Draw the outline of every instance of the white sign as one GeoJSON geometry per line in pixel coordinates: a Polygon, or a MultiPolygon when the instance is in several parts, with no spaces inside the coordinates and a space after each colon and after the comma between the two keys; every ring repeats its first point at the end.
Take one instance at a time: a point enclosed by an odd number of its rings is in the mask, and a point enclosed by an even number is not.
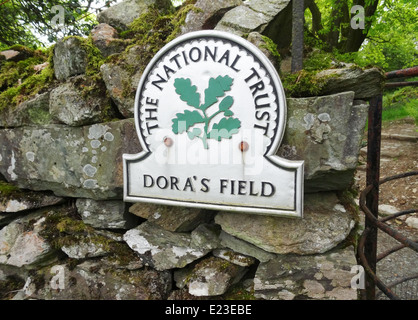
{"type": "Polygon", "coordinates": [[[275,155],[284,133],[286,117],[286,103],[283,88],[275,68],[259,49],[242,38],[227,33],[215,31],[198,31],[181,36],[168,44],[157,53],[145,70],[138,86],[135,103],[135,118],[136,128],[143,151],[135,155],[124,155],[124,201],[143,202],[295,217],[302,217],[303,207],[303,161],[289,161],[275,155]]]}

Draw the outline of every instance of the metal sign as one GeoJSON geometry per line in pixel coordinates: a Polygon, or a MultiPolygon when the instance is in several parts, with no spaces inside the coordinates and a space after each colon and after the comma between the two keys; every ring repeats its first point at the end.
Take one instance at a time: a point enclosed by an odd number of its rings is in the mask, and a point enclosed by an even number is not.
{"type": "Polygon", "coordinates": [[[303,207],[303,161],[289,161],[275,155],[284,133],[286,117],[286,103],[283,88],[275,68],[258,48],[241,38],[228,33],[213,31],[198,31],[181,36],[168,44],[157,53],[145,70],[138,86],[135,103],[135,120],[136,128],[143,151],[135,155],[124,154],[124,200],[130,202],[144,202],[214,209],[296,217],[302,217],[303,207]]]}

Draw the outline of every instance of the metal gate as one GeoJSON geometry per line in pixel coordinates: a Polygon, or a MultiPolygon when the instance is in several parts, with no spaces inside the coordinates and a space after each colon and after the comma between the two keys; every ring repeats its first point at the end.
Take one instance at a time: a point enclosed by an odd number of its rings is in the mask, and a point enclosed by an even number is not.
{"type": "MultiPolygon", "coordinates": [[[[411,248],[418,253],[418,244],[417,239],[409,239],[400,232],[389,226],[387,222],[398,217],[418,212],[418,208],[402,211],[385,218],[379,218],[378,212],[379,194],[379,186],[384,183],[389,183],[395,180],[418,175],[418,171],[413,171],[384,178],[380,180],[380,158],[381,136],[382,108],[382,94],[371,99],[370,103],[368,119],[367,154],[366,186],[360,195],[360,208],[365,214],[365,228],[359,240],[357,254],[365,271],[365,290],[360,290],[361,299],[368,300],[372,300],[376,299],[376,286],[390,299],[400,299],[399,295],[395,294],[394,288],[411,281],[418,281],[418,272],[402,278],[395,282],[386,285],[376,274],[376,267],[377,263],[391,254],[405,248],[411,248]],[[399,242],[399,244],[388,250],[377,255],[377,236],[378,230],[383,231],[399,242]]],[[[404,78],[409,77],[418,76],[418,67],[400,70],[386,73],[386,79],[404,78]]],[[[417,85],[418,82],[395,82],[387,83],[385,87],[390,88],[408,85],[417,85]]],[[[418,299],[417,288],[418,284],[411,289],[414,291],[408,299],[418,299]]]]}

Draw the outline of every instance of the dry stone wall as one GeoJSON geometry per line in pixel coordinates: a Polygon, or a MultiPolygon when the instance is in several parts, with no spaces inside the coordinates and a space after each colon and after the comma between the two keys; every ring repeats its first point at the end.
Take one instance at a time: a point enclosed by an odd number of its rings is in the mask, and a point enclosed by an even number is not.
{"type": "MultiPolygon", "coordinates": [[[[93,44],[107,60],[102,63],[95,79],[100,85],[94,92],[82,90],[91,57],[79,38],[70,37],[57,43],[54,50],[53,63],[56,81],[43,92],[12,108],[1,111],[0,134],[0,293],[2,299],[190,299],[216,297],[229,297],[240,299],[355,299],[358,293],[350,287],[351,267],[357,264],[354,249],[358,209],[350,189],[356,167],[368,109],[367,99],[375,95],[382,80],[380,72],[349,67],[324,71],[328,80],[331,73],[342,74],[327,83],[319,97],[287,98],[288,114],[286,131],[278,156],[305,161],[304,219],[294,219],[138,203],[123,203],[122,153],[134,154],[141,151],[133,119],[134,94],[142,71],[138,58],[147,48],[119,38],[118,32],[129,29],[130,23],[154,5],[170,6],[170,2],[126,0],[100,14],[98,20],[102,23],[92,31],[93,44]]],[[[198,0],[188,14],[178,34],[203,29],[225,30],[246,37],[261,48],[279,70],[280,66],[266,43],[266,35],[280,47],[288,46],[288,29],[276,27],[282,25],[289,27],[289,1],[238,0],[212,1],[198,0]]]]}

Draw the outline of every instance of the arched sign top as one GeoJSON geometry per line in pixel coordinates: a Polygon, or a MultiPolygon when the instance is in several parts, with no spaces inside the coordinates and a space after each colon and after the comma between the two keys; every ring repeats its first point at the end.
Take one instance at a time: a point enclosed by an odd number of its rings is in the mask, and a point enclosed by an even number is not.
{"type": "Polygon", "coordinates": [[[232,84],[229,91],[225,91],[225,94],[236,92],[236,97],[232,96],[233,102],[231,109],[251,110],[255,118],[255,125],[267,138],[264,146],[266,156],[275,154],[281,142],[284,132],[286,116],[286,102],[283,87],[276,70],[269,60],[256,46],[242,38],[232,34],[219,31],[212,30],[191,32],[175,39],[160,50],[149,63],[143,74],[137,89],[135,104],[135,116],[136,126],[143,150],[149,150],[152,143],[149,138],[152,129],[156,124],[146,120],[148,115],[145,109],[151,110],[145,101],[151,101],[153,95],[158,96],[165,95],[167,100],[175,101],[177,97],[173,93],[176,89],[175,82],[180,83],[181,79],[185,79],[184,84],[189,79],[191,87],[196,86],[198,92],[195,96],[195,106],[191,106],[194,101],[187,102],[186,108],[190,111],[205,111],[205,90],[210,88],[209,84],[210,80],[228,76],[232,84]],[[189,74],[193,74],[193,79],[190,79],[189,74]]]}
{"type": "Polygon", "coordinates": [[[303,162],[281,159],[275,155],[284,134],[286,115],[286,102],[283,88],[277,72],[271,63],[257,47],[240,37],[220,31],[199,31],[186,34],[172,41],[160,50],[145,69],[138,86],[135,102],[135,124],[143,152],[137,155],[124,155],[124,197],[126,201],[138,201],[206,208],[298,217],[302,217],[303,183],[303,162]]]}

